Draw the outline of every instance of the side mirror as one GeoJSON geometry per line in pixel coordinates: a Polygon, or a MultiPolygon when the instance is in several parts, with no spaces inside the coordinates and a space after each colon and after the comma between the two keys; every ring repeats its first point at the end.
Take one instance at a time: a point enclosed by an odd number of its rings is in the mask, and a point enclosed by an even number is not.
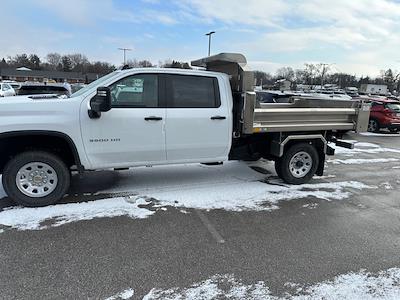
{"type": "Polygon", "coordinates": [[[92,118],[98,118],[101,116],[101,112],[106,112],[110,110],[111,110],[111,92],[109,88],[107,87],[99,87],[95,96],[91,99],[90,104],[89,117],[92,118]]]}

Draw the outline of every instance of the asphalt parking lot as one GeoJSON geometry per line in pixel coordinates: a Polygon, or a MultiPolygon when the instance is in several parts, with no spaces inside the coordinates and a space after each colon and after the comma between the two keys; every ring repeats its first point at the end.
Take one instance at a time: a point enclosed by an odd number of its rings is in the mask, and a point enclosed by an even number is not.
{"type": "Polygon", "coordinates": [[[32,209],[16,207],[6,198],[0,199],[0,299],[142,299],[189,298],[196,299],[251,298],[316,296],[354,288],[357,282],[368,277],[392,279],[389,295],[396,295],[393,276],[400,280],[397,272],[400,265],[400,135],[383,133],[363,135],[349,134],[346,139],[358,141],[354,150],[341,150],[327,161],[326,175],[314,179],[310,184],[298,187],[287,186],[276,177],[271,164],[261,162],[249,164],[235,162],[219,166],[180,166],[141,168],[123,172],[104,171],[88,174],[82,179],[74,175],[71,195],[56,207],[32,209]],[[347,278],[353,279],[346,287],[347,278]]]}

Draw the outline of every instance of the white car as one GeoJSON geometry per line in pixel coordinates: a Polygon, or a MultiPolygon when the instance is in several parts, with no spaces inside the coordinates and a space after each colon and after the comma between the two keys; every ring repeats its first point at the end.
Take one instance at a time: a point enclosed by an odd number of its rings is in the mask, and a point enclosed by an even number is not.
{"type": "Polygon", "coordinates": [[[15,96],[16,94],[15,90],[12,87],[9,83],[0,83],[0,97],[2,97],[15,96]]]}

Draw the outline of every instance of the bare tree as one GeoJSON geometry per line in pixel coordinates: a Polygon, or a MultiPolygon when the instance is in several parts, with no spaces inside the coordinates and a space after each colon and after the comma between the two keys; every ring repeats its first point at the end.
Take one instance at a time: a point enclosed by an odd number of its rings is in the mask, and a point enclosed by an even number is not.
{"type": "Polygon", "coordinates": [[[281,67],[283,68],[279,68],[276,72],[276,76],[279,78],[277,79],[285,79],[291,81],[293,81],[295,76],[294,70],[290,67],[281,67]]]}
{"type": "Polygon", "coordinates": [[[50,53],[46,55],[46,60],[48,64],[51,69],[56,70],[61,65],[62,61],[62,56],[58,53],[50,53]]]}

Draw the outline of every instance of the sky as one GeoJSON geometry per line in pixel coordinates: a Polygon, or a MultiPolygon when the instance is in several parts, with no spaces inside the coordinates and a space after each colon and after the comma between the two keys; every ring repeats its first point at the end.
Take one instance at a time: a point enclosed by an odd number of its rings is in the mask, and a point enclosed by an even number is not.
{"type": "Polygon", "coordinates": [[[43,59],[48,52],[71,53],[83,53],[91,60],[102,60],[118,65],[122,64],[123,55],[119,47],[132,48],[127,54],[128,59],[147,59],[156,64],[167,59],[188,61],[207,56],[209,39],[204,34],[210,31],[216,31],[212,38],[211,53],[215,54],[221,52],[240,52],[246,56],[251,68],[272,73],[284,65],[302,69],[305,63],[330,63],[332,71],[361,75],[377,76],[384,69],[400,70],[400,0],[220,0],[69,0],[65,1],[45,0],[2,0],[0,23],[0,58],[22,53],[36,53],[43,59]]]}

